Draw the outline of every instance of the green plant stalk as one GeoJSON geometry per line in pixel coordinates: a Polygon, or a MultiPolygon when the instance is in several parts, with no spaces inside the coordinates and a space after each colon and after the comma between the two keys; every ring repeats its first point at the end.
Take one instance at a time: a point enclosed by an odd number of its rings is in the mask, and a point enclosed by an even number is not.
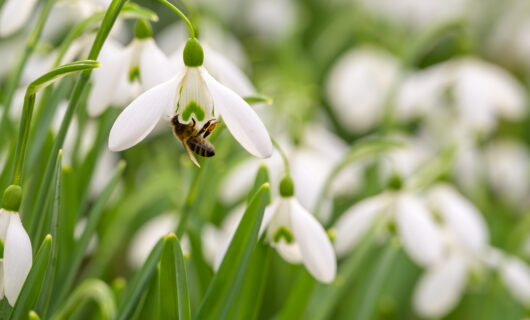
{"type": "Polygon", "coordinates": [[[47,235],[41,245],[35,257],[35,259],[31,269],[27,277],[17,300],[10,314],[9,319],[21,319],[25,318],[30,310],[35,304],[41,292],[41,290],[48,268],[51,257],[52,238],[51,235],[47,235]]]}
{"type": "Polygon", "coordinates": [[[19,185],[21,181],[21,174],[27,142],[30,130],[30,126],[34,108],[36,94],[38,90],[51,84],[60,78],[72,73],[91,69],[99,67],[99,63],[96,61],[80,61],[57,67],[29,84],[26,91],[21,122],[15,155],[15,164],[13,172],[13,184],[19,185]]]}
{"type": "Polygon", "coordinates": [[[373,319],[373,315],[382,288],[385,283],[386,277],[388,276],[393,265],[394,259],[399,251],[398,246],[391,242],[390,242],[385,250],[379,260],[368,288],[366,292],[363,296],[363,300],[360,305],[360,309],[357,314],[356,319],[366,320],[373,319]]]}
{"type": "Polygon", "coordinates": [[[73,251],[73,255],[70,259],[70,264],[65,276],[62,278],[60,290],[55,293],[56,298],[55,306],[61,303],[66,297],[74,282],[78,269],[81,264],[84,255],[89,244],[91,238],[95,232],[98,224],[103,213],[103,209],[123,172],[126,165],[124,161],[121,161],[107,185],[87,216],[88,217],[87,224],[73,251]]]}
{"type": "Polygon", "coordinates": [[[187,17],[177,8],[172,4],[166,0],[158,0],[161,2],[172,10],[184,20],[189,30],[190,36],[191,38],[195,38],[196,36],[196,34],[193,26],[187,17]]]}
{"type": "Polygon", "coordinates": [[[71,314],[75,309],[84,304],[88,300],[94,300],[99,307],[101,313],[101,319],[112,320],[116,313],[116,306],[113,293],[112,291],[106,283],[100,280],[94,279],[89,279],[84,282],[76,289],[63,306],[52,318],[54,320],[68,319],[71,314]]]}
{"type": "Polygon", "coordinates": [[[56,0],[47,0],[41,12],[34,28],[26,43],[25,48],[13,72],[11,73],[7,82],[7,87],[4,98],[3,105],[3,115],[0,124],[0,137],[6,136],[5,130],[10,127],[9,118],[9,113],[16,89],[19,85],[22,74],[28,60],[35,48],[41,35],[43,29],[52,7],[56,0]]]}
{"type": "Polygon", "coordinates": [[[284,165],[284,170],[286,175],[288,175],[290,172],[290,167],[288,159],[286,154],[282,148],[276,140],[272,137],[271,136],[271,140],[275,148],[280,154],[282,158],[284,165]]]}
{"type": "MultiPolygon", "coordinates": [[[[35,212],[41,212],[44,207],[48,193],[47,187],[50,183],[53,176],[53,169],[57,152],[62,148],[66,135],[74,114],[75,110],[80,102],[80,98],[87,84],[91,74],[91,70],[84,70],[81,74],[75,86],[65,114],[55,141],[50,158],[47,163],[44,177],[39,189],[35,208],[32,211],[29,220],[33,229],[32,222],[35,212]]],[[[113,0],[106,12],[101,26],[97,34],[87,59],[90,60],[95,60],[98,56],[105,41],[108,35],[126,1],[127,0],[113,0]]]]}

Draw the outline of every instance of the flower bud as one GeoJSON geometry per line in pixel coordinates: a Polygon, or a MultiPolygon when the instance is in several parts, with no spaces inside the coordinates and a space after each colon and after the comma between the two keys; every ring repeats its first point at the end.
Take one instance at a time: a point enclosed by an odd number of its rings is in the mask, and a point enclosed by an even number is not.
{"type": "Polygon", "coordinates": [[[18,212],[20,207],[22,196],[22,190],[20,186],[16,185],[10,185],[5,191],[3,195],[2,202],[2,208],[8,211],[17,212],[18,212]]]}
{"type": "Polygon", "coordinates": [[[198,40],[195,38],[191,38],[187,40],[183,53],[184,64],[189,67],[200,67],[203,63],[204,55],[202,47],[198,40]]]}
{"type": "Polygon", "coordinates": [[[281,180],[280,185],[280,195],[283,197],[292,197],[294,194],[294,183],[290,175],[287,175],[281,180]]]}
{"type": "Polygon", "coordinates": [[[135,30],[135,37],[138,39],[142,39],[151,38],[152,36],[152,29],[150,24],[147,20],[143,19],[138,19],[136,23],[135,30]]]}

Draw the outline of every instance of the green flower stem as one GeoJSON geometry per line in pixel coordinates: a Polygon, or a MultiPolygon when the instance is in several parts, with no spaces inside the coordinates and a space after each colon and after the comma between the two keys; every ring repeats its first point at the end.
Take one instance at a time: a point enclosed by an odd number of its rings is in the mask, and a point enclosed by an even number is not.
{"type": "Polygon", "coordinates": [[[284,151],[277,141],[273,138],[271,136],[271,140],[273,144],[276,149],[280,154],[282,158],[286,175],[288,175],[290,172],[290,167],[288,159],[284,151]]]}
{"type": "Polygon", "coordinates": [[[20,129],[15,154],[15,164],[13,174],[13,184],[20,185],[22,167],[26,148],[35,101],[35,97],[38,90],[69,74],[81,71],[88,70],[99,67],[99,62],[95,61],[80,61],[61,66],[52,70],[34,81],[28,85],[25,96],[20,129]]]}
{"type": "MultiPolygon", "coordinates": [[[[8,80],[3,103],[3,115],[0,124],[0,137],[6,137],[4,130],[11,129],[8,115],[14,96],[16,90],[19,85],[22,74],[28,60],[37,44],[47,19],[55,0],[47,0],[40,14],[37,22],[33,30],[26,43],[25,48],[16,65],[15,69],[10,75],[8,80]]],[[[9,142],[9,136],[7,140],[9,142]]]]}
{"type": "Polygon", "coordinates": [[[172,10],[180,16],[185,22],[189,30],[191,39],[196,37],[196,35],[195,31],[191,23],[187,17],[177,8],[172,4],[166,0],[158,0],[161,2],[172,10]]]}
{"type": "Polygon", "coordinates": [[[112,320],[116,314],[116,305],[112,291],[106,283],[100,280],[94,279],[89,279],[84,282],[76,289],[63,306],[52,318],[53,320],[68,319],[72,312],[89,300],[95,301],[98,306],[101,313],[101,319],[112,320]]]}
{"type": "MultiPolygon", "coordinates": [[[[47,187],[50,183],[54,173],[55,158],[57,154],[58,150],[62,148],[66,135],[74,114],[75,110],[80,102],[81,96],[87,85],[91,74],[91,70],[84,70],[81,74],[75,86],[65,114],[58,133],[49,159],[45,170],[45,174],[39,189],[37,200],[34,210],[31,211],[28,221],[32,220],[35,212],[42,212],[45,204],[48,192],[47,187]]],[[[87,59],[92,60],[96,59],[118,16],[126,1],[127,0],[113,0],[106,12],[101,26],[97,34],[87,59]]]]}
{"type": "Polygon", "coordinates": [[[360,308],[355,319],[374,319],[374,314],[381,291],[390,273],[394,264],[396,255],[399,251],[399,246],[394,243],[390,242],[379,259],[369,283],[368,289],[363,296],[363,300],[360,304],[360,308]]]}
{"type": "Polygon", "coordinates": [[[317,199],[314,215],[318,217],[332,184],[334,180],[342,170],[346,168],[347,166],[367,157],[372,157],[378,154],[386,151],[390,149],[402,146],[402,143],[394,140],[383,138],[377,138],[375,139],[362,140],[355,143],[344,157],[331,171],[327,178],[317,199]]]}

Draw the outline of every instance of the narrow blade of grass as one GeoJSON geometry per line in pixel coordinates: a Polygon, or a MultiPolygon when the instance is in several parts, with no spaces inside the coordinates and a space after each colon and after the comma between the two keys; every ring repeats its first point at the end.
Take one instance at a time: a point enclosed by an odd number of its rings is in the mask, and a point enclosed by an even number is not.
{"type": "Polygon", "coordinates": [[[255,195],[246,210],[233,237],[229,247],[217,273],[214,277],[207,293],[201,304],[196,319],[222,319],[226,318],[241,286],[253,250],[257,242],[264,211],[269,198],[269,184],[264,184],[255,195]]]}

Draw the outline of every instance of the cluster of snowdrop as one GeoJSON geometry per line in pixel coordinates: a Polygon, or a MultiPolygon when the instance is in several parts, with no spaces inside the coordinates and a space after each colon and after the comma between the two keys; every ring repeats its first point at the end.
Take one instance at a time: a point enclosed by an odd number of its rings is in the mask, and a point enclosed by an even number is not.
{"type": "MultiPolygon", "coordinates": [[[[514,76],[493,63],[471,56],[448,60],[420,70],[412,69],[390,53],[372,46],[349,50],[336,60],[325,79],[325,99],[341,128],[357,136],[384,129],[402,128],[418,121],[419,126],[407,134],[393,135],[405,146],[373,158],[352,163],[334,173],[348,154],[349,145],[320,123],[308,123],[296,144],[286,135],[280,135],[275,147],[261,116],[245,99],[258,93],[242,69],[241,48],[218,48],[216,30],[209,31],[208,22],[201,21],[201,37],[197,38],[189,22],[190,34],[183,36],[183,25],[171,26],[155,41],[149,20],[137,19],[133,39],[125,46],[116,27],[97,57],[102,67],[92,72],[86,103],[87,118],[83,123],[74,115],[64,145],[64,162],[69,164],[86,157],[98,134],[94,121],[112,107],[122,108],[108,135],[108,149],[98,155],[98,164],[93,172],[91,197],[100,193],[117,161],[117,153],[139,144],[154,130],[169,133],[171,126],[193,162],[200,166],[185,141],[176,133],[175,120],[207,138],[209,125],[222,123],[240,145],[253,156],[238,163],[219,185],[217,196],[224,206],[234,208],[218,227],[206,221],[201,225],[202,252],[214,270],[219,268],[244,212],[243,200],[252,186],[255,174],[263,164],[268,170],[272,198],[264,213],[258,239],[267,243],[289,264],[302,264],[315,279],[326,284],[334,283],[342,259],[355,253],[360,242],[372,231],[378,244],[396,239],[410,259],[423,270],[413,292],[412,305],[417,315],[428,318],[444,317],[455,309],[473,278],[497,272],[508,291],[523,305],[530,306],[530,267],[521,259],[491,245],[487,222],[478,208],[465,196],[482,193],[485,183],[489,191],[516,211],[526,211],[530,203],[530,151],[527,145],[515,139],[495,137],[505,122],[514,123],[528,116],[527,91],[514,76]],[[382,192],[362,198],[340,213],[334,205],[337,197],[362,195],[367,170],[375,165],[382,192]],[[446,150],[454,150],[441,177],[457,182],[454,186],[437,178],[424,185],[422,169],[439,159],[446,150]],[[220,52],[236,52],[233,57],[220,52]]],[[[5,191],[0,212],[0,301],[5,295],[10,305],[14,305],[32,265],[32,244],[19,216],[22,191],[15,183],[5,191]]],[[[454,0],[439,6],[411,0],[398,5],[391,1],[359,1],[360,7],[417,31],[423,28],[462,17],[471,0],[454,0]]],[[[251,1],[247,9],[254,32],[265,39],[277,39],[288,35],[297,9],[286,1],[276,0],[268,2],[251,1]]],[[[133,238],[129,247],[128,263],[140,269],[159,238],[177,229],[179,213],[171,212],[152,218],[133,238]]],[[[86,55],[95,35],[89,32],[72,43],[68,51],[56,62],[59,52],[31,56],[22,77],[23,87],[50,68],[86,55]]],[[[36,1],[28,0],[21,4],[8,0],[0,10],[0,37],[15,34],[29,18],[36,1]]],[[[73,1],[67,10],[85,18],[108,5],[109,1],[73,1]]],[[[66,102],[60,102],[49,122],[53,133],[57,132],[66,112],[66,102]]],[[[8,117],[18,123],[24,98],[22,88],[16,95],[8,117]]],[[[189,240],[185,235],[180,241],[186,256],[191,250],[189,240]]],[[[523,38],[528,25],[517,23],[519,38],[523,38]]],[[[517,41],[519,52],[526,52],[525,41],[517,41]]],[[[501,25],[495,31],[503,37],[507,27],[501,25]]],[[[0,163],[3,168],[7,156],[0,153],[0,163]]],[[[264,118],[275,116],[266,109],[264,118]]],[[[98,242],[93,238],[92,251],[98,242]]]]}

